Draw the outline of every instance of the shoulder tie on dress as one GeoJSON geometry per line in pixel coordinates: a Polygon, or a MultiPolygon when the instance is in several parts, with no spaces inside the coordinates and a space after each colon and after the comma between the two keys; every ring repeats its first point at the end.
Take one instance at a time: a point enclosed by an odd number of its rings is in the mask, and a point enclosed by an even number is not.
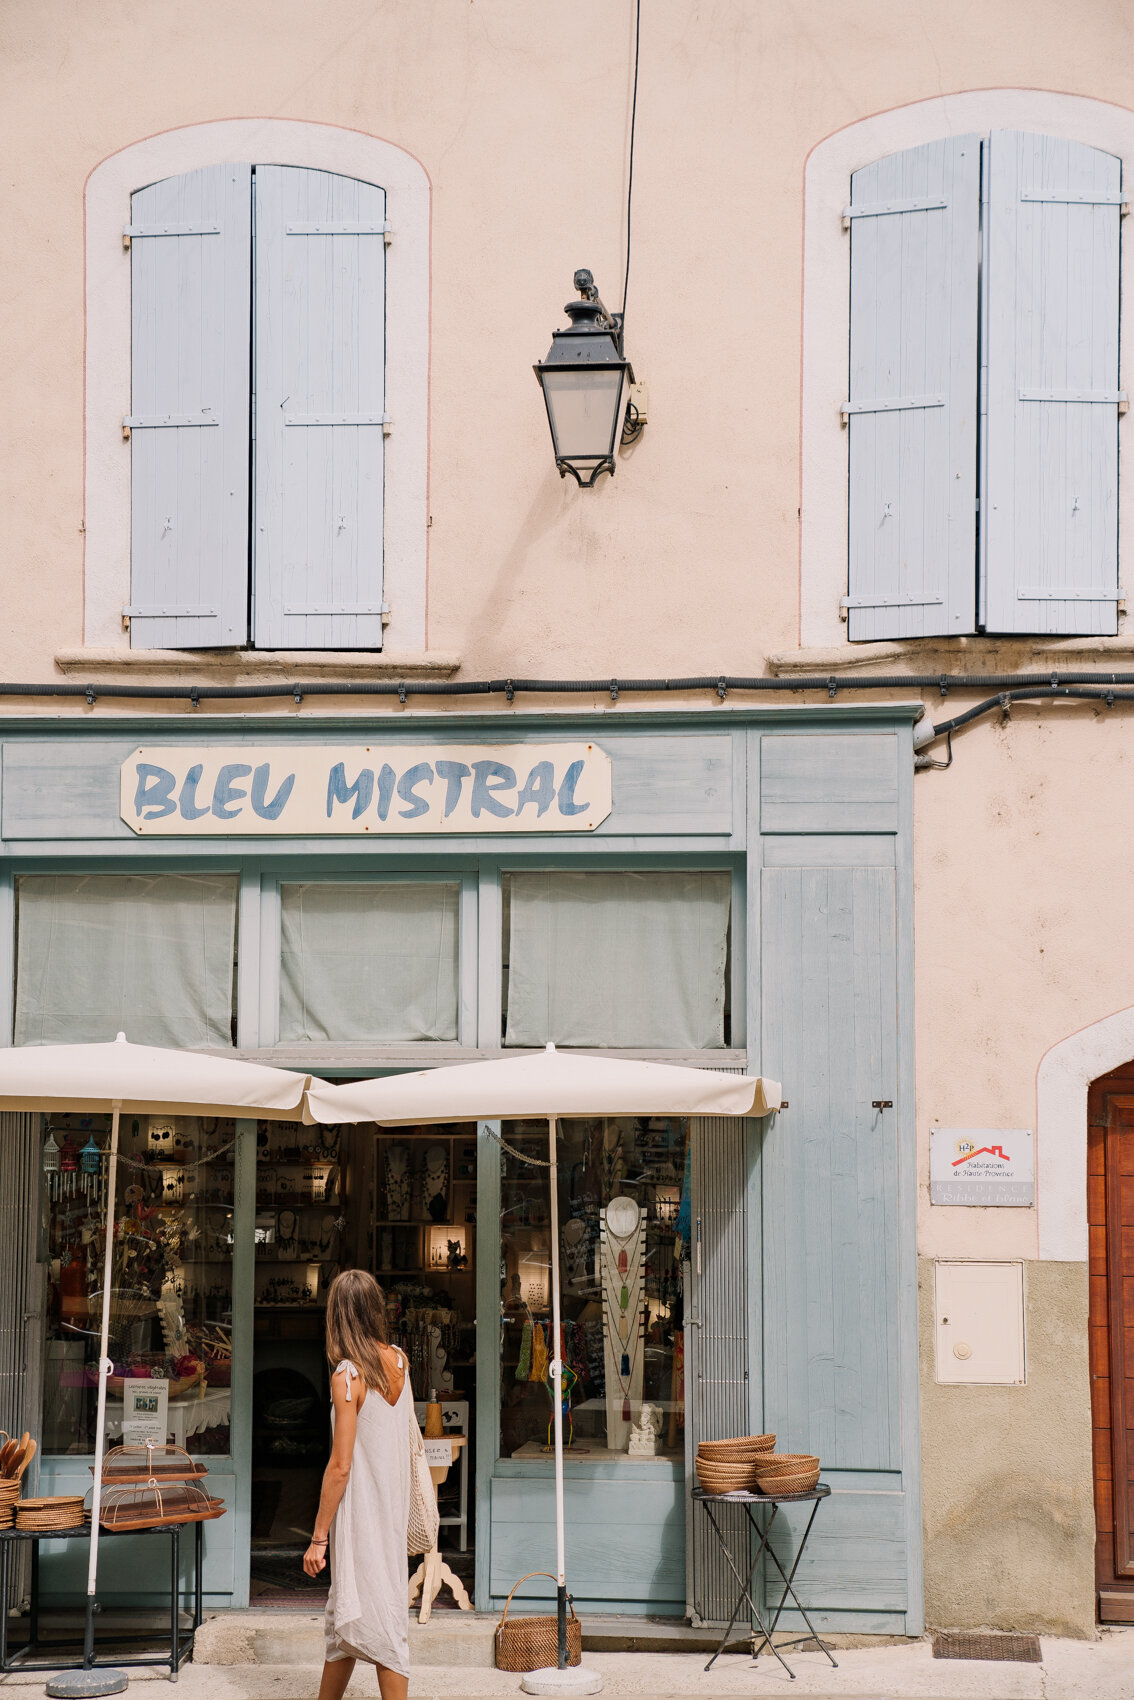
{"type": "Polygon", "coordinates": [[[345,1372],[346,1376],[346,1390],[345,1394],[346,1402],[352,1402],[351,1385],[353,1379],[361,1379],[359,1372],[352,1362],[344,1359],[339,1362],[334,1373],[345,1372]]]}

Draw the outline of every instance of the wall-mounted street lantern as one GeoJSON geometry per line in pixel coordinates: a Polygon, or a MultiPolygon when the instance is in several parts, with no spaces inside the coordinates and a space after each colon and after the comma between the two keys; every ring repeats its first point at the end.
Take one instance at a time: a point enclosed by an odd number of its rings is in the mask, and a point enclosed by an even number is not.
{"type": "Polygon", "coordinates": [[[583,488],[592,488],[601,472],[614,473],[617,442],[635,440],[645,421],[643,410],[624,397],[627,385],[637,393],[632,367],[622,352],[622,315],[609,313],[600,299],[590,270],[577,270],[573,282],[582,299],[567,303],[565,310],[572,323],[568,329],[555,331],[549,355],[533,368],[543,391],[559,476],[570,473],[583,488]]]}

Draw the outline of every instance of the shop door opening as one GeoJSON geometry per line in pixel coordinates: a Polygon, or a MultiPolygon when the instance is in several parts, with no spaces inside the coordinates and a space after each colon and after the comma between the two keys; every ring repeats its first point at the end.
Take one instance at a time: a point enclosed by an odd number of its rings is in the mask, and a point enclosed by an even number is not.
{"type": "MultiPolygon", "coordinates": [[[[371,1270],[387,1294],[389,1338],[407,1357],[418,1417],[424,1420],[426,1400],[436,1392],[446,1430],[470,1437],[440,1491],[441,1547],[448,1564],[472,1587],[474,1510],[469,1488],[475,1405],[476,1124],[381,1130],[367,1124],[340,1128],[279,1128],[263,1123],[258,1134],[256,1191],[250,1605],[311,1609],[326,1599],[327,1573],[313,1581],[303,1574],[302,1559],[314,1523],[330,1441],[329,1367],[324,1354],[326,1293],[341,1267],[371,1270]]],[[[434,1609],[450,1603],[443,1593],[434,1609]]]]}

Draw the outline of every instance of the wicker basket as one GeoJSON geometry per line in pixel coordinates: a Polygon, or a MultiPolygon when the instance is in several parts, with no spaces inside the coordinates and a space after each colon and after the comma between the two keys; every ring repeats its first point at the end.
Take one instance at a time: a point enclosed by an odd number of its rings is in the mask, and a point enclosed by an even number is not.
{"type": "Polygon", "coordinates": [[[17,1501],[15,1505],[15,1526],[20,1529],[43,1532],[81,1527],[83,1522],[83,1496],[54,1496],[17,1501]]]}
{"type": "Polygon", "coordinates": [[[787,1496],[795,1494],[811,1492],[817,1484],[820,1470],[816,1468],[795,1474],[783,1474],[768,1478],[760,1485],[760,1491],[770,1496],[787,1496]]]}
{"type": "Polygon", "coordinates": [[[721,1493],[733,1491],[750,1491],[756,1484],[755,1466],[751,1463],[721,1466],[698,1459],[694,1467],[700,1484],[708,1493],[721,1493]]]}
{"type": "Polygon", "coordinates": [[[697,1448],[697,1458],[709,1461],[718,1461],[723,1463],[745,1461],[773,1451],[776,1437],[773,1433],[712,1441],[701,1441],[697,1448]]]}
{"type": "MultiPolygon", "coordinates": [[[[534,1575],[548,1576],[554,1583],[555,1577],[546,1572],[533,1572],[519,1579],[510,1592],[500,1621],[495,1632],[495,1659],[497,1668],[513,1672],[528,1672],[538,1669],[558,1666],[558,1623],[556,1615],[525,1615],[508,1618],[508,1612],[515,1590],[534,1575]]],[[[568,1595],[567,1644],[569,1666],[579,1666],[582,1658],[581,1623],[575,1613],[573,1603],[568,1595]]]]}

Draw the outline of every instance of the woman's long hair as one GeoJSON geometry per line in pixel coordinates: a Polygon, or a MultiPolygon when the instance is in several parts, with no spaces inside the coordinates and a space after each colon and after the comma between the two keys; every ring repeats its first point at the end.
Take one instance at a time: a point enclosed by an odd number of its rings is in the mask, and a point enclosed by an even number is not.
{"type": "Polygon", "coordinates": [[[326,1353],[332,1372],[344,1358],[355,1364],[366,1387],[387,1397],[389,1382],[380,1347],[388,1344],[385,1296],[377,1281],[369,1272],[359,1269],[347,1269],[336,1276],[329,1290],[326,1309],[326,1353]]]}

